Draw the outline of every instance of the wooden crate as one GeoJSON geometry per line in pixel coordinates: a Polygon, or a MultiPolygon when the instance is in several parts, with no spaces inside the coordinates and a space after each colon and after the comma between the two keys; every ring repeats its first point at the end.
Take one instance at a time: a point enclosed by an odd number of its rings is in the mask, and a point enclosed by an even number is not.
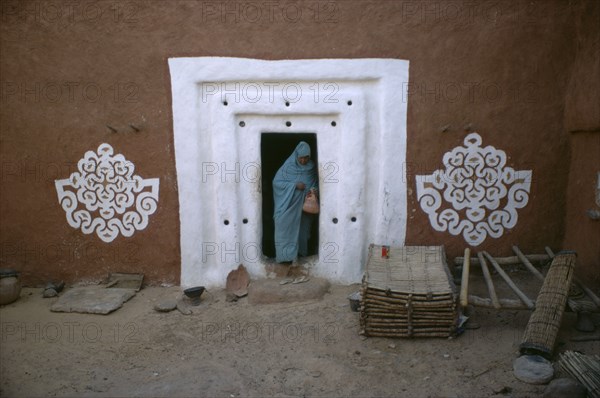
{"type": "Polygon", "coordinates": [[[361,290],[360,316],[361,334],[368,336],[393,337],[448,337],[456,331],[458,313],[456,288],[452,280],[447,264],[443,246],[411,246],[386,248],[372,244],[369,248],[369,255],[361,290]]]}

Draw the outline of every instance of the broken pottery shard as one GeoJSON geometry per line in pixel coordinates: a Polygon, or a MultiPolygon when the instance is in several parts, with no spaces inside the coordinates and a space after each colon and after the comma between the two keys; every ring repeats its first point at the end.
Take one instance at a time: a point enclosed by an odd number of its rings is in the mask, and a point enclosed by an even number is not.
{"type": "Polygon", "coordinates": [[[180,313],[184,315],[191,315],[192,313],[191,309],[188,306],[184,301],[185,300],[181,299],[177,301],[177,306],[176,306],[180,313]]]}
{"type": "Polygon", "coordinates": [[[57,291],[53,288],[46,288],[43,293],[43,297],[46,298],[50,298],[54,297],[58,295],[57,291]]]}
{"type": "Polygon", "coordinates": [[[46,285],[45,290],[53,289],[56,293],[60,293],[63,289],[65,285],[64,281],[59,281],[61,282],[48,282],[46,285]]]}
{"type": "Polygon", "coordinates": [[[65,282],[63,281],[59,281],[61,282],[54,283],[54,291],[55,289],[57,293],[59,293],[63,290],[65,286],[65,282]]]}
{"type": "Polygon", "coordinates": [[[107,314],[119,308],[127,301],[135,295],[136,291],[132,289],[123,289],[119,288],[111,289],[106,289],[102,287],[89,286],[87,287],[73,288],[62,295],[58,300],[50,309],[54,312],[72,312],[102,314],[107,314]]]}
{"type": "Polygon", "coordinates": [[[515,360],[513,364],[513,372],[516,378],[524,382],[532,384],[546,384],[551,380],[554,374],[554,370],[551,362],[538,355],[523,355],[515,360]]]}
{"type": "Polygon", "coordinates": [[[241,263],[236,270],[230,272],[227,277],[226,282],[226,292],[235,294],[238,297],[245,297],[248,293],[248,285],[250,281],[249,275],[245,267],[241,263]]]}

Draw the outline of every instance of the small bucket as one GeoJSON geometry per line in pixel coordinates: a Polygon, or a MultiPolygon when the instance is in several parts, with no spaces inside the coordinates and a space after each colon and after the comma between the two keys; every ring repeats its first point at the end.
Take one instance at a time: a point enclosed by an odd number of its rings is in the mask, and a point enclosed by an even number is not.
{"type": "Polygon", "coordinates": [[[358,291],[349,295],[348,297],[350,304],[351,310],[354,312],[358,312],[360,307],[361,293],[358,291]]]}

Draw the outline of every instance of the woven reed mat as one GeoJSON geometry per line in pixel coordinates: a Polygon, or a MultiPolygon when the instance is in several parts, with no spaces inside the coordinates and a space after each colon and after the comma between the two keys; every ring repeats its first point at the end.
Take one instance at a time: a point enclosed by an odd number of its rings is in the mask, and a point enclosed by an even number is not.
{"type": "Polygon", "coordinates": [[[369,252],[369,258],[366,269],[365,277],[366,287],[372,289],[383,291],[390,291],[403,295],[431,295],[451,297],[454,292],[446,263],[444,250],[442,246],[423,247],[419,246],[405,247],[393,247],[389,249],[388,258],[381,256],[381,246],[371,245],[369,252]]]}
{"type": "Polygon", "coordinates": [[[361,312],[360,316],[361,334],[369,336],[394,337],[446,337],[455,332],[457,318],[456,290],[446,263],[445,252],[443,246],[417,247],[390,247],[385,257],[381,246],[371,245],[361,291],[361,312]]]}
{"type": "Polygon", "coordinates": [[[530,354],[537,354],[550,359],[552,354],[564,311],[573,277],[576,260],[576,254],[572,252],[561,252],[556,255],[553,260],[537,298],[535,308],[529,319],[520,348],[521,353],[530,354]]]}

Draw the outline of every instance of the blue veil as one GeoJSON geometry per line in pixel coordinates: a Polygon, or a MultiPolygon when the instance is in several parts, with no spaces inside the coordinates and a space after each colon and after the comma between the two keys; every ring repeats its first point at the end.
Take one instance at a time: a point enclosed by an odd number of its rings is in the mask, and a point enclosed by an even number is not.
{"type": "Polygon", "coordinates": [[[306,194],[313,188],[318,188],[318,183],[316,167],[312,159],[305,165],[301,165],[298,161],[298,157],[311,156],[310,146],[302,140],[297,146],[293,152],[279,169],[273,181],[274,209],[276,262],[294,261],[298,254],[307,255],[307,243],[310,236],[310,228],[312,219],[311,215],[303,213],[302,209],[306,194]],[[296,190],[296,182],[301,182],[305,184],[305,191],[296,190]]]}

